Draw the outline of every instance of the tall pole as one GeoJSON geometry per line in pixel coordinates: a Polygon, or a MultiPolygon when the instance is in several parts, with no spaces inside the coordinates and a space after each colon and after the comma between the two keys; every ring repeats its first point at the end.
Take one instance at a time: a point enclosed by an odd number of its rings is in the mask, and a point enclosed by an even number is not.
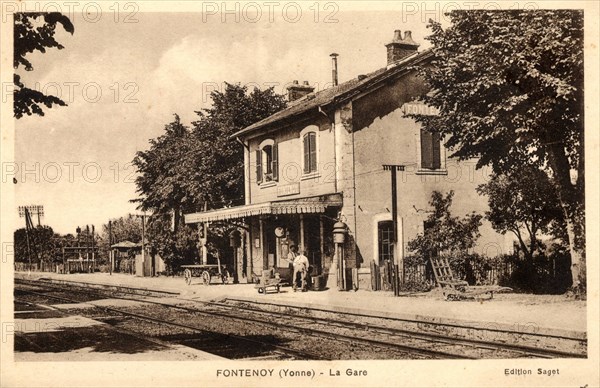
{"type": "Polygon", "coordinates": [[[85,243],[86,259],[88,262],[89,265],[89,236],[90,230],[89,225],[86,225],[86,230],[85,243]]]}
{"type": "Polygon", "coordinates": [[[391,192],[392,200],[392,210],[393,232],[393,241],[396,245],[398,241],[398,235],[397,204],[397,184],[396,169],[394,168],[390,170],[391,174],[391,186],[392,194],[391,192]]]}
{"type": "MultiPolygon", "coordinates": [[[[143,213],[142,218],[142,261],[143,265],[142,269],[145,265],[145,213],[143,213]]],[[[142,277],[143,275],[143,268],[142,270],[142,277]]]]}
{"type": "Polygon", "coordinates": [[[112,244],[113,246],[112,239],[112,222],[110,219],[108,225],[108,229],[109,239],[108,237],[109,243],[109,275],[112,275],[113,265],[113,253],[112,244]]]}
{"type": "MultiPolygon", "coordinates": [[[[204,243],[202,246],[202,259],[201,264],[206,266],[207,262],[207,250],[206,246],[207,240],[207,235],[208,223],[205,221],[202,226],[203,230],[203,231],[202,235],[204,239],[204,243]]],[[[204,204],[204,212],[208,211],[207,210],[207,201],[205,201],[204,204]]]]}
{"type": "MultiPolygon", "coordinates": [[[[397,206],[397,180],[396,171],[404,171],[405,166],[401,165],[383,165],[384,171],[389,169],[391,176],[391,191],[392,211],[393,233],[393,241],[394,243],[396,256],[397,256],[401,249],[398,246],[398,219],[397,215],[398,211],[397,206]]],[[[394,257],[394,260],[397,264],[399,261],[399,257],[394,257]]]]}
{"type": "Polygon", "coordinates": [[[28,263],[29,268],[28,271],[30,274],[31,270],[31,251],[29,235],[29,220],[28,222],[29,216],[29,212],[26,208],[25,211],[26,231],[26,236],[28,255],[28,263]]]}
{"type": "MultiPolygon", "coordinates": [[[[77,234],[77,253],[78,259],[82,258],[81,257],[81,249],[80,244],[81,246],[80,236],[81,232],[81,228],[78,226],[76,230],[77,234]]],[[[78,264],[77,263],[76,268],[80,266],[80,264],[78,264]]],[[[80,260],[77,261],[81,262],[80,261],[80,260]]]]}
{"type": "Polygon", "coordinates": [[[92,227],[91,229],[92,233],[91,238],[91,249],[92,261],[93,265],[92,270],[95,270],[96,265],[95,258],[95,248],[94,250],[95,240],[94,236],[95,232],[95,227],[92,223],[92,227]]]}

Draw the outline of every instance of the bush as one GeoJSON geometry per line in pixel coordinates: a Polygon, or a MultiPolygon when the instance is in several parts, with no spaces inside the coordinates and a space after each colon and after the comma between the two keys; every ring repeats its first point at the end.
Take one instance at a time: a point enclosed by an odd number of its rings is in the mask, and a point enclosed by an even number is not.
{"type": "Polygon", "coordinates": [[[511,264],[513,270],[501,277],[500,282],[501,285],[513,288],[517,292],[524,292],[538,294],[560,294],[565,293],[572,283],[570,271],[570,260],[568,252],[560,250],[545,254],[534,255],[533,260],[526,260],[515,254],[503,256],[503,260],[511,264]]]}

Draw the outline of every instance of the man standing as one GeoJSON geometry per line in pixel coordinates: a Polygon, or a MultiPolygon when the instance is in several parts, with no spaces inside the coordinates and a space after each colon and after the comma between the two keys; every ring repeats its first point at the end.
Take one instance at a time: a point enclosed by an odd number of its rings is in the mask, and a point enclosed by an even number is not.
{"type": "Polygon", "coordinates": [[[297,289],[297,277],[299,273],[301,277],[301,290],[306,292],[306,275],[310,264],[308,258],[303,255],[298,253],[297,246],[294,245],[290,247],[290,254],[293,258],[294,271],[292,281],[293,279],[293,288],[295,292],[297,289]]]}

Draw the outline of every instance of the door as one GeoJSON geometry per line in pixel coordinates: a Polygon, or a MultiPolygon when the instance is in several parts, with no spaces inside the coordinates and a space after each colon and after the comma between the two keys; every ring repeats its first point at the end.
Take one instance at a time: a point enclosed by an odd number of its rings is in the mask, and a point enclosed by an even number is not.
{"type": "Polygon", "coordinates": [[[383,265],[386,259],[393,263],[394,261],[394,251],[393,240],[394,234],[392,221],[382,221],[378,223],[378,254],[379,264],[383,265]]]}
{"type": "Polygon", "coordinates": [[[322,267],[321,260],[321,224],[318,216],[308,216],[304,218],[304,234],[306,250],[305,254],[308,258],[312,267],[319,271],[322,267]]]}

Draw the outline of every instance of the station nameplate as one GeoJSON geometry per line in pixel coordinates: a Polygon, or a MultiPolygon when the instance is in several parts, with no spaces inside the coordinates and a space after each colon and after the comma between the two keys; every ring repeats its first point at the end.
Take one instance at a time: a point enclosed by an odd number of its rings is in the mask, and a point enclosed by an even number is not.
{"type": "Polygon", "coordinates": [[[439,115],[439,111],[436,107],[431,107],[422,103],[416,103],[412,102],[410,103],[406,103],[400,108],[404,114],[410,114],[431,115],[439,115]]]}
{"type": "Polygon", "coordinates": [[[300,184],[298,181],[297,183],[293,183],[277,187],[277,196],[279,197],[300,194],[300,184]]]}

